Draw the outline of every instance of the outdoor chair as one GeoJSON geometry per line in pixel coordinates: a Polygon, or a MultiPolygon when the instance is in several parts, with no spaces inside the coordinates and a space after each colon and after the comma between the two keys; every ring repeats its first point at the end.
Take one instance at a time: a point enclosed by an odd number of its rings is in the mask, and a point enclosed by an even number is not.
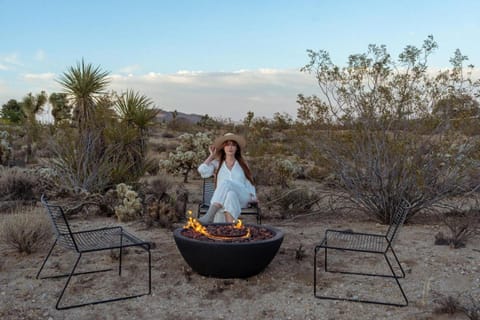
{"type": "MultiPolygon", "coordinates": [[[[408,306],[408,300],[398,278],[405,278],[405,273],[393,248],[394,241],[400,230],[405,220],[409,210],[408,205],[400,206],[392,218],[390,226],[385,234],[376,234],[355,232],[348,230],[334,230],[330,229],[326,230],[324,237],[321,243],[315,247],[314,254],[314,297],[321,299],[338,300],[379,304],[397,306],[408,306]],[[320,249],[325,249],[324,262],[324,268],[325,272],[340,273],[354,275],[358,275],[376,277],[393,278],[401,292],[404,301],[399,303],[369,300],[346,296],[337,296],[321,295],[317,293],[317,254],[320,249]],[[352,271],[345,271],[329,270],[328,265],[328,254],[332,252],[342,251],[346,253],[351,252],[371,254],[379,254],[383,255],[391,273],[385,274],[356,272],[352,271]],[[391,252],[400,270],[400,275],[396,273],[388,256],[388,252],[391,252]]],[[[354,263],[351,267],[355,267],[354,263]]]]}
{"type": "MultiPolygon", "coordinates": [[[[199,217],[207,212],[209,208],[211,199],[213,195],[215,188],[214,177],[203,179],[202,200],[198,207],[198,217],[199,217]]],[[[257,202],[250,202],[246,208],[242,208],[241,215],[256,215],[257,224],[261,224],[261,210],[257,202]]]]}
{"type": "Polygon", "coordinates": [[[109,227],[73,232],[72,231],[64,211],[61,206],[49,204],[43,194],[41,200],[51,220],[56,236],[55,240],[40,268],[36,276],[37,279],[68,277],[61,292],[56,304],[56,309],[60,310],[74,308],[92,304],[96,304],[133,298],[151,294],[151,262],[150,243],[144,241],[129,233],[121,227],[109,227]],[[75,272],[83,254],[101,251],[109,251],[118,249],[119,260],[118,271],[120,277],[122,274],[122,253],[123,249],[129,247],[137,247],[144,250],[148,253],[148,291],[144,293],[118,297],[64,306],[60,306],[64,294],[73,276],[109,271],[114,269],[107,269],[82,272],[75,272]],[[47,261],[51,255],[56,244],[68,250],[76,252],[78,255],[70,273],[50,276],[39,277],[47,261]]]}

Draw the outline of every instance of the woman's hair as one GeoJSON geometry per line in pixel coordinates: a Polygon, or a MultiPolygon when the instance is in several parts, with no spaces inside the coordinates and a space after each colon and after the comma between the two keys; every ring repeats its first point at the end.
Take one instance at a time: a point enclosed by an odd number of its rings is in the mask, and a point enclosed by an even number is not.
{"type": "MultiPolygon", "coordinates": [[[[235,154],[235,158],[238,162],[242,168],[246,177],[252,184],[253,186],[254,182],[254,181],[252,173],[241,153],[241,149],[239,145],[235,141],[237,148],[235,154]]],[[[215,172],[215,186],[216,184],[216,180],[217,174],[224,162],[226,157],[226,154],[223,147],[225,146],[226,141],[219,152],[220,154],[219,165],[215,172]]]]}

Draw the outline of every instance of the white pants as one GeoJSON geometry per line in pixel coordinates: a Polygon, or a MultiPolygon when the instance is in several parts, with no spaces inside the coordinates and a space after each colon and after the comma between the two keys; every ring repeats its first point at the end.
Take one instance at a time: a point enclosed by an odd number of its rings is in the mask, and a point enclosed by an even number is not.
{"type": "Polygon", "coordinates": [[[247,207],[248,203],[251,199],[251,197],[247,189],[243,186],[231,180],[224,180],[217,186],[212,197],[211,201],[211,205],[218,203],[222,205],[225,211],[231,214],[234,219],[238,219],[242,208],[247,207]]]}

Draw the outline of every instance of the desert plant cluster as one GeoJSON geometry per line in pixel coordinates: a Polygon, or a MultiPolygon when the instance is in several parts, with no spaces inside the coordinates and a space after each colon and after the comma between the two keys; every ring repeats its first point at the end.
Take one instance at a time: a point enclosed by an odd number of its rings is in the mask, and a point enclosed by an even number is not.
{"type": "MultiPolygon", "coordinates": [[[[187,206],[201,199],[191,199],[185,186],[189,181],[201,179],[195,169],[208,156],[208,147],[216,136],[229,132],[240,133],[248,139],[245,155],[254,175],[264,219],[289,219],[299,215],[319,215],[325,212],[361,211],[366,218],[387,225],[393,213],[405,202],[410,206],[408,221],[440,215],[445,226],[431,242],[455,248],[468,247],[468,238],[476,234],[480,217],[480,104],[480,80],[471,77],[472,66],[466,66],[467,57],[456,51],[451,60],[452,68],[435,72],[428,69],[428,59],[438,46],[433,37],[428,37],[420,47],[407,46],[397,59],[392,58],[385,46],[370,45],[365,53],[351,55],[346,66],[336,65],[325,51],[308,51],[308,62],[302,69],[320,86],[318,95],[309,96],[299,93],[296,120],[287,114],[277,113],[270,119],[258,117],[251,110],[240,123],[205,115],[197,124],[181,120],[175,110],[171,121],[163,122],[156,117],[161,110],[146,96],[129,89],[121,93],[110,91],[108,73],[83,60],[64,72],[57,80],[63,87],[62,93],[28,93],[22,101],[11,100],[3,104],[0,113],[0,212],[2,232],[2,247],[28,254],[38,249],[37,244],[47,238],[48,230],[35,207],[42,194],[65,205],[67,214],[72,217],[87,213],[105,216],[122,221],[138,221],[148,228],[168,228],[185,217],[187,206]],[[39,123],[35,116],[48,102],[52,107],[53,123],[39,123]]],[[[452,312],[452,308],[458,308],[456,299],[438,299],[441,306],[436,312],[452,312]]],[[[478,302],[460,308],[473,319],[478,319],[478,302]]],[[[299,244],[295,259],[302,260],[306,253],[299,244]]]]}

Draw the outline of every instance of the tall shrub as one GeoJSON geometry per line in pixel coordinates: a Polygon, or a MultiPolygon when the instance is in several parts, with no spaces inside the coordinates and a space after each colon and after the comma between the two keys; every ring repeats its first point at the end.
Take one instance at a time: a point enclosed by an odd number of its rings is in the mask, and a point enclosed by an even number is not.
{"type": "Polygon", "coordinates": [[[354,206],[386,223],[402,202],[407,201],[412,205],[411,216],[423,208],[429,207],[450,196],[464,191],[467,168],[472,168],[471,154],[476,148],[473,141],[466,139],[432,116],[432,108],[437,101],[453,96],[478,96],[480,83],[472,80],[463,65],[468,58],[457,51],[451,60],[452,68],[435,74],[428,67],[428,59],[438,46],[430,35],[420,48],[408,45],[395,61],[388,52],[385,46],[369,45],[367,53],[350,55],[346,66],[341,67],[333,63],[326,51],[308,51],[310,62],[301,70],[314,75],[320,89],[320,95],[310,98],[299,96],[299,102],[318,109],[317,113],[308,111],[303,105],[300,109],[304,122],[329,124],[323,132],[317,132],[312,147],[318,149],[336,176],[335,183],[341,194],[354,206]],[[309,114],[319,118],[309,120],[309,114]]]}

